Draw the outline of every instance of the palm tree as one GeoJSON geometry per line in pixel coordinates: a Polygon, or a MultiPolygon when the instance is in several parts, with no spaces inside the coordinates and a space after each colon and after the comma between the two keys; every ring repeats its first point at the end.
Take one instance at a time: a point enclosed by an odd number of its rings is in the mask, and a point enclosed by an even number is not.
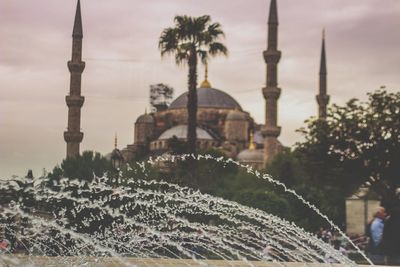
{"type": "Polygon", "coordinates": [[[224,44],[218,41],[224,36],[220,23],[211,23],[211,18],[207,15],[196,17],[185,16],[177,16],[174,18],[175,26],[164,29],[159,40],[159,47],[162,56],[169,54],[175,55],[176,65],[187,64],[189,68],[188,81],[188,100],[187,104],[188,112],[188,129],[187,133],[188,149],[188,153],[196,153],[196,138],[197,116],[197,66],[199,59],[203,64],[207,63],[209,57],[220,55],[227,55],[228,51],[224,44]]]}

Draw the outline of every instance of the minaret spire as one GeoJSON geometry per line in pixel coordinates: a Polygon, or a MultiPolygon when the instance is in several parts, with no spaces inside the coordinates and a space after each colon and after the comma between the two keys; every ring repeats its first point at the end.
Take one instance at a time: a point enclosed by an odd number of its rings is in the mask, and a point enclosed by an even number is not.
{"type": "Polygon", "coordinates": [[[75,18],[74,23],[73,32],[72,37],[76,37],[81,38],[83,37],[82,22],[81,15],[80,0],[78,0],[77,3],[75,18]]]}
{"type": "Polygon", "coordinates": [[[274,24],[278,25],[278,20],[277,5],[276,0],[271,0],[270,5],[269,16],[268,20],[268,24],[274,24]]]}
{"type": "Polygon", "coordinates": [[[319,74],[325,75],[327,74],[326,61],[325,43],[325,29],[323,29],[322,34],[322,44],[321,51],[320,66],[320,70],[319,74]]]}
{"type": "Polygon", "coordinates": [[[83,36],[80,3],[80,1],[78,0],[77,4],[72,37],[73,37],[72,46],[72,56],[70,61],[68,61],[68,66],[70,73],[70,88],[69,95],[66,96],[66,101],[68,108],[68,130],[64,132],[64,139],[67,144],[67,158],[74,157],[79,155],[79,147],[84,135],[80,130],[81,108],[84,102],[84,98],[81,94],[81,75],[85,67],[85,62],[82,61],[82,42],[83,36]]]}
{"type": "Polygon", "coordinates": [[[208,64],[206,61],[205,66],[205,78],[203,82],[201,83],[200,87],[203,88],[211,88],[211,85],[209,81],[208,80],[208,64]]]}
{"type": "Polygon", "coordinates": [[[321,56],[320,61],[319,82],[319,93],[316,97],[319,108],[318,111],[318,117],[323,120],[326,119],[327,113],[327,106],[329,102],[329,95],[327,95],[327,71],[326,62],[325,41],[325,28],[322,33],[322,39],[321,56]]]}
{"type": "Polygon", "coordinates": [[[267,65],[266,78],[266,87],[263,88],[263,93],[266,103],[266,111],[265,124],[262,130],[262,132],[264,139],[264,165],[271,161],[274,156],[280,151],[281,146],[277,138],[280,135],[281,129],[277,124],[277,104],[281,91],[278,85],[277,67],[281,57],[281,52],[277,49],[278,45],[278,17],[276,0],[271,0],[268,21],[268,35],[267,50],[263,52],[264,60],[267,65]]]}

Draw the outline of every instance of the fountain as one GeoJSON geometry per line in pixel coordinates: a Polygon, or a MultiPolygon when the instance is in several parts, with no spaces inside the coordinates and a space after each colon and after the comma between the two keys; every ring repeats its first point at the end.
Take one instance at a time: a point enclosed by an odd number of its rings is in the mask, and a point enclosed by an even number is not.
{"type": "MultiPolygon", "coordinates": [[[[309,266],[334,263],[346,266],[356,266],[356,264],[329,244],[308,233],[293,223],[263,211],[245,206],[191,189],[162,181],[154,181],[147,170],[148,166],[195,159],[211,160],[223,165],[234,164],[258,177],[283,188],[287,193],[295,196],[307,206],[325,219],[346,238],[343,232],[316,208],[297,194],[269,176],[229,159],[217,158],[208,155],[204,156],[183,155],[181,156],[165,156],[140,163],[130,169],[134,177],[117,177],[120,181],[118,186],[108,183],[110,179],[106,177],[96,177],[91,181],[82,181],[64,178],[52,184],[47,177],[41,177],[28,186],[21,187],[22,180],[2,182],[0,186],[1,191],[18,190],[29,197],[11,201],[9,205],[3,205],[0,217],[1,227],[7,235],[17,246],[14,250],[23,252],[24,255],[12,253],[5,248],[0,256],[0,266],[78,266],[286,266],[289,262],[309,266]],[[53,213],[43,212],[49,210],[53,213]]],[[[365,258],[371,264],[362,252],[347,238],[348,242],[354,246],[354,250],[365,258]]]]}

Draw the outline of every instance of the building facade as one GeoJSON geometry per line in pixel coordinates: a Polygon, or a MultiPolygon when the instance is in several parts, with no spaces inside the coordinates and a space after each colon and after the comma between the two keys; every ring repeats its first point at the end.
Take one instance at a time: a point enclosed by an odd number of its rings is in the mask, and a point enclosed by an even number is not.
{"type": "MultiPolygon", "coordinates": [[[[265,167],[275,156],[283,150],[283,146],[278,139],[282,130],[278,123],[278,101],[282,90],[278,85],[278,66],[282,53],[278,49],[278,9],[276,0],[271,0],[269,6],[267,47],[263,54],[263,58],[266,64],[266,83],[261,92],[265,101],[265,124],[256,124],[249,112],[246,112],[234,98],[222,90],[212,87],[207,78],[207,69],[205,78],[197,92],[198,105],[197,120],[197,149],[202,150],[216,148],[224,152],[227,156],[238,160],[243,163],[251,165],[258,169],[265,167]]],[[[146,112],[137,118],[135,123],[132,142],[120,151],[115,147],[113,154],[120,153],[125,162],[140,160],[148,156],[160,155],[172,150],[172,141],[182,143],[186,141],[187,131],[188,113],[187,109],[188,93],[186,92],[176,98],[167,108],[151,113],[146,112]]],[[[81,95],[81,77],[85,64],[82,60],[82,24],[80,4],[78,0],[73,31],[73,41],[72,58],[68,65],[71,75],[70,94],[65,98],[69,109],[68,118],[68,129],[64,134],[64,138],[67,144],[67,157],[79,156],[79,145],[83,138],[83,134],[80,130],[80,112],[85,98],[81,95]]],[[[323,36],[321,53],[320,78],[317,100],[320,119],[325,119],[329,95],[327,95],[327,79],[325,45],[325,37],[323,36]]]]}
{"type": "MultiPolygon", "coordinates": [[[[228,94],[221,90],[212,87],[209,81],[205,80],[197,90],[198,103],[197,122],[197,149],[204,150],[211,148],[218,148],[225,152],[229,157],[236,157],[238,153],[247,147],[249,143],[249,134],[256,128],[260,128],[260,126],[255,124],[254,120],[248,112],[244,111],[238,102],[228,94]]],[[[135,123],[133,143],[124,148],[122,152],[126,161],[131,161],[140,158],[144,155],[159,155],[171,150],[171,144],[170,140],[174,138],[179,141],[186,142],[187,132],[187,121],[188,117],[187,108],[187,91],[174,100],[166,110],[150,113],[146,113],[138,117],[135,123]]]]}

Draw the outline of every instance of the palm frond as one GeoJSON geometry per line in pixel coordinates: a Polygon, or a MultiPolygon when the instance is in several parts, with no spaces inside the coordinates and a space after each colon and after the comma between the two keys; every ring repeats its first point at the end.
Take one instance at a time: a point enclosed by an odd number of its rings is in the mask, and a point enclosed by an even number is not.
{"type": "Polygon", "coordinates": [[[181,64],[188,60],[191,51],[195,51],[200,60],[204,63],[208,60],[209,56],[223,55],[227,55],[228,51],[224,44],[218,41],[220,38],[225,36],[220,23],[211,23],[211,18],[209,15],[205,15],[198,17],[192,17],[185,15],[179,15],[174,17],[174,27],[165,29],[162,33],[159,40],[159,47],[162,56],[166,54],[174,54],[176,63],[181,64]]]}
{"type": "Polygon", "coordinates": [[[214,42],[209,44],[209,51],[208,51],[210,55],[215,56],[221,54],[227,56],[228,54],[228,50],[225,45],[219,42],[214,42]]]}
{"type": "Polygon", "coordinates": [[[198,50],[197,52],[198,56],[203,64],[206,64],[208,60],[208,52],[204,50],[198,50]]]}
{"type": "Polygon", "coordinates": [[[162,33],[159,40],[158,46],[161,52],[162,56],[169,53],[174,53],[178,46],[178,43],[177,32],[175,28],[166,28],[162,33]]]}
{"type": "Polygon", "coordinates": [[[213,23],[208,26],[207,32],[216,39],[221,37],[225,37],[225,33],[223,32],[221,28],[221,24],[219,23],[213,23]]]}
{"type": "Polygon", "coordinates": [[[177,51],[175,54],[175,63],[178,65],[182,65],[187,62],[188,56],[188,55],[186,51],[177,51]]]}

